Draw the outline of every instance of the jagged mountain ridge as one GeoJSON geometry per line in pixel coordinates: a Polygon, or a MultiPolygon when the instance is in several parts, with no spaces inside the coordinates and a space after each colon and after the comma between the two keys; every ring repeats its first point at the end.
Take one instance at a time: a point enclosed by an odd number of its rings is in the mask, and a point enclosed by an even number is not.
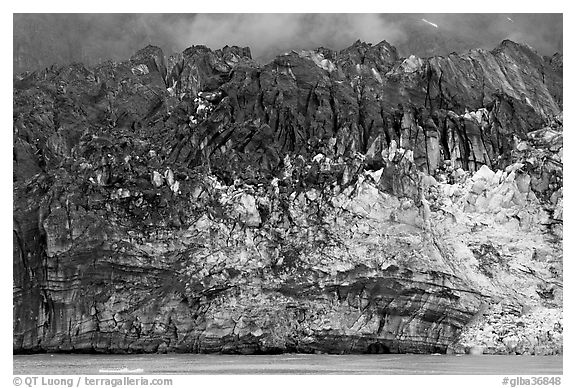
{"type": "MultiPolygon", "coordinates": [[[[328,49],[284,54],[262,67],[251,60],[249,48],[229,47],[214,51],[198,45],[166,60],[160,49],[149,46],[125,62],[55,67],[33,73],[14,83],[14,284],[14,351],[162,351],[241,352],[312,351],[347,352],[384,351],[445,351],[457,341],[464,326],[486,306],[504,301],[515,306],[561,306],[561,289],[542,285],[537,270],[525,296],[509,295],[509,285],[527,281],[522,274],[499,280],[501,269],[490,269],[507,251],[484,241],[472,241],[464,252],[445,230],[467,229],[469,222],[451,226],[448,218],[473,217],[478,199],[490,196],[491,221],[515,235],[529,228],[537,248],[561,276],[561,166],[561,138],[553,137],[551,158],[534,152],[552,139],[539,129],[561,130],[562,92],[562,57],[542,58],[527,47],[506,40],[496,50],[429,58],[399,58],[396,49],[384,41],[375,46],[359,42],[337,53],[328,49]],[[484,171],[503,169],[498,179],[484,171]],[[544,290],[545,300],[532,299],[544,290]]],[[[517,246],[527,244],[518,234],[517,246]]]]}

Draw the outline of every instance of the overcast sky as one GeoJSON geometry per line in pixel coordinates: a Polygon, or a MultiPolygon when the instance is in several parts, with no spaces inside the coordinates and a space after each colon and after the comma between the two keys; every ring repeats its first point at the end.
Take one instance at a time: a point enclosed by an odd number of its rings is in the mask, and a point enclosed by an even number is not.
{"type": "Polygon", "coordinates": [[[561,14],[14,14],[14,61],[15,71],[31,70],[52,64],[79,61],[93,63],[108,59],[119,60],[129,58],[134,52],[148,44],[158,45],[169,55],[195,44],[203,44],[215,49],[228,45],[249,46],[255,59],[266,61],[287,50],[324,46],[335,49],[343,49],[358,39],[373,43],[386,40],[398,47],[402,55],[416,54],[423,56],[463,51],[476,47],[491,49],[505,38],[530,45],[543,55],[551,55],[556,52],[562,52],[562,35],[563,19],[561,14]]]}

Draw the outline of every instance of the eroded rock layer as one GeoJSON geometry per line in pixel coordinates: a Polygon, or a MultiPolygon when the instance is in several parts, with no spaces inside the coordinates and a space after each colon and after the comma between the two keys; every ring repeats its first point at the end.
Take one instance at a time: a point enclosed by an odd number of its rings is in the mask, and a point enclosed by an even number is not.
{"type": "Polygon", "coordinates": [[[229,47],[214,51],[199,45],[166,59],[160,49],[148,46],[123,63],[106,62],[91,68],[79,64],[56,66],[19,77],[14,81],[14,351],[135,352],[218,352],[241,353],[305,352],[355,353],[484,351],[489,353],[552,354],[562,352],[562,57],[544,58],[525,46],[505,40],[496,50],[428,58],[400,58],[395,48],[385,42],[374,45],[359,42],[337,53],[328,49],[288,53],[263,66],[252,61],[249,48],[229,47]],[[535,321],[551,315],[556,321],[546,329],[535,321]]]}

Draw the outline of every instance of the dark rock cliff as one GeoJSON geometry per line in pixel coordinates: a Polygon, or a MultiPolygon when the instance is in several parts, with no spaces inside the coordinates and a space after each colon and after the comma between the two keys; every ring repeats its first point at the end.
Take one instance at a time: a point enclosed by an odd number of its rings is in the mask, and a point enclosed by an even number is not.
{"type": "Polygon", "coordinates": [[[249,48],[229,47],[214,51],[198,45],[166,60],[160,49],[148,46],[123,63],[106,62],[90,68],[79,64],[55,66],[14,79],[14,256],[14,351],[139,352],[227,352],[250,353],[287,352],[460,352],[478,345],[493,353],[553,353],[561,351],[562,258],[562,56],[542,57],[528,47],[506,40],[494,50],[427,58],[400,58],[395,48],[385,42],[374,45],[359,42],[337,53],[328,49],[287,53],[262,66],[252,61],[249,48]],[[475,322],[504,322],[489,333],[478,333],[475,322]],[[552,317],[557,324],[549,330],[534,324],[534,317],[552,317]],[[512,330],[502,329],[513,318],[525,319],[512,330]]]}

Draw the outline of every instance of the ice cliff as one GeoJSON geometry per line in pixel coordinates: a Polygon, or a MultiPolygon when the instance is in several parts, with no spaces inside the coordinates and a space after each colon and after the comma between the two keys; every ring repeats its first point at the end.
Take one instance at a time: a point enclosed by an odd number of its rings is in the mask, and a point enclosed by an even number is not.
{"type": "Polygon", "coordinates": [[[553,354],[562,352],[562,130],[562,56],[542,57],[529,47],[506,40],[492,51],[478,50],[443,57],[401,58],[386,41],[374,45],[358,42],[340,52],[324,49],[287,53],[262,66],[251,59],[249,48],[229,47],[214,51],[197,45],[167,59],[159,48],[148,46],[122,63],[106,62],[91,68],[77,63],[19,75],[14,81],[13,129],[14,203],[13,207],[14,352],[210,352],[241,353],[310,352],[349,353],[420,352],[478,352],[508,354],[553,354]]]}

